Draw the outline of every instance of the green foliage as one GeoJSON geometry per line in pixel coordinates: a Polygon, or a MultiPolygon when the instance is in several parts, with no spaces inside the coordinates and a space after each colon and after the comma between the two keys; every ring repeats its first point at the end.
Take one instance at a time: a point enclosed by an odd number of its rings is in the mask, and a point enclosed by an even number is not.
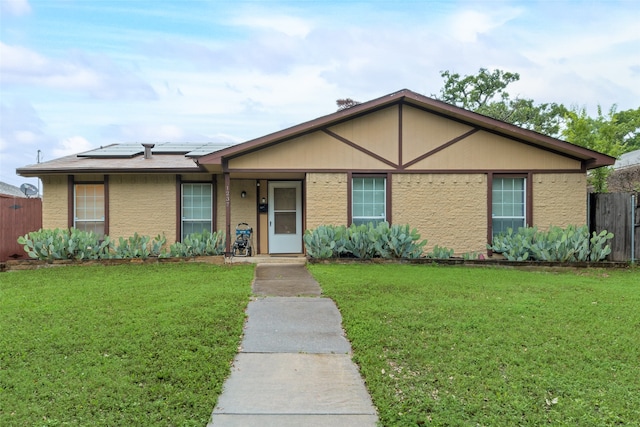
{"type": "Polygon", "coordinates": [[[345,226],[322,225],[312,230],[306,230],[303,238],[305,245],[307,255],[313,258],[324,259],[337,257],[346,252],[345,246],[347,233],[345,226]]]}
{"type": "Polygon", "coordinates": [[[615,119],[619,129],[618,133],[622,138],[624,142],[624,152],[634,151],[640,149],[640,107],[622,111],[615,113],[615,119]]]}
{"type": "MultiPolygon", "coordinates": [[[[597,117],[588,116],[585,108],[572,110],[566,113],[566,124],[563,135],[567,141],[580,146],[616,157],[626,152],[640,148],[640,109],[617,112],[614,104],[607,114],[603,114],[602,108],[598,106],[597,117]]],[[[612,173],[612,167],[601,167],[590,172],[588,179],[596,192],[607,192],[607,179],[612,173]]]]}
{"type": "Polygon", "coordinates": [[[345,248],[347,253],[352,255],[357,258],[367,259],[372,258],[376,255],[376,245],[379,235],[372,223],[357,226],[353,223],[347,230],[347,238],[345,244],[345,248]]]}
{"type": "Polygon", "coordinates": [[[590,240],[591,246],[591,251],[589,257],[589,261],[599,261],[605,259],[605,257],[611,253],[611,248],[606,242],[614,237],[613,233],[609,233],[605,230],[603,230],[598,234],[594,231],[590,240]]]}
{"type": "Polygon", "coordinates": [[[419,241],[420,237],[416,229],[411,230],[409,225],[395,225],[390,226],[386,221],[375,226],[371,223],[358,226],[352,225],[348,228],[344,226],[323,225],[311,230],[305,230],[304,241],[307,255],[313,258],[333,258],[343,256],[351,256],[364,259],[377,258],[420,258],[427,240],[419,241]]]}
{"type": "Polygon", "coordinates": [[[113,246],[113,258],[120,259],[124,259],[137,258],[146,259],[152,256],[157,257],[161,255],[161,251],[166,242],[166,237],[159,235],[152,239],[148,236],[142,236],[137,233],[127,239],[120,237],[118,241],[118,244],[113,246]]]}
{"type": "MultiPolygon", "coordinates": [[[[563,137],[569,142],[616,157],[623,153],[640,149],[640,108],[617,112],[615,104],[605,116],[600,106],[596,117],[588,116],[585,108],[568,110],[563,104],[551,103],[536,104],[533,100],[519,97],[512,98],[506,90],[510,84],[519,81],[520,77],[518,73],[506,72],[498,69],[491,71],[481,67],[476,75],[462,75],[448,71],[440,72],[444,82],[439,94],[431,96],[444,102],[531,130],[555,137],[563,137]]],[[[591,172],[590,181],[597,191],[606,191],[606,179],[610,173],[609,168],[600,168],[591,172]]]]}
{"type": "Polygon", "coordinates": [[[375,244],[377,253],[383,258],[407,258],[411,259],[421,257],[423,253],[423,247],[427,244],[427,240],[419,241],[420,235],[416,229],[411,230],[409,225],[401,225],[395,224],[390,227],[386,221],[378,225],[377,232],[379,237],[375,244]]]}
{"type": "Polygon", "coordinates": [[[95,233],[72,228],[70,229],[56,229],[52,230],[42,229],[36,232],[31,232],[18,238],[18,243],[24,245],[24,250],[31,258],[51,261],[69,259],[82,260],[138,258],[146,259],[151,256],[160,256],[167,239],[163,236],[159,235],[152,239],[147,236],[141,236],[136,233],[131,237],[125,239],[121,237],[117,243],[111,240],[109,236],[98,237],[95,233]]]}
{"type": "Polygon", "coordinates": [[[436,244],[433,250],[433,251],[427,254],[428,259],[429,258],[436,259],[448,259],[452,257],[454,253],[454,250],[445,247],[441,247],[437,245],[436,244]]]}
{"type": "Polygon", "coordinates": [[[495,252],[504,255],[508,260],[515,261],[533,260],[538,261],[576,262],[601,261],[611,252],[611,248],[606,242],[613,238],[613,234],[603,230],[598,235],[595,231],[591,237],[587,226],[578,227],[571,225],[564,229],[552,225],[547,231],[540,231],[535,227],[520,227],[516,233],[510,227],[506,233],[495,236],[488,248],[495,252]]]}
{"type": "Polygon", "coordinates": [[[193,263],[165,263],[44,269],[3,273],[0,278],[0,426],[205,426],[228,375],[241,338],[254,270],[254,265],[219,266],[193,263]]]}
{"type": "Polygon", "coordinates": [[[558,136],[566,109],[563,105],[554,103],[535,104],[532,99],[518,98],[512,99],[506,89],[508,85],[521,79],[519,74],[497,70],[490,71],[481,67],[477,75],[464,76],[448,71],[441,71],[441,77],[445,80],[439,95],[431,95],[435,98],[456,106],[525,128],[552,136],[558,136]]]}
{"type": "Polygon", "coordinates": [[[467,253],[463,253],[462,256],[463,260],[476,260],[480,258],[480,254],[477,252],[465,252],[467,253]]]}
{"type": "Polygon", "coordinates": [[[60,229],[58,228],[53,230],[41,229],[19,237],[17,240],[19,244],[24,245],[24,249],[30,258],[45,260],[55,260],[74,259],[78,260],[87,259],[104,259],[110,257],[109,249],[110,241],[109,237],[99,238],[95,233],[79,230],[74,228],[68,229],[60,229]]]}
{"type": "Polygon", "coordinates": [[[226,242],[224,231],[217,231],[212,233],[205,229],[202,233],[193,233],[185,237],[182,242],[176,242],[170,246],[170,255],[174,257],[189,257],[198,256],[219,255],[224,254],[226,242]]]}

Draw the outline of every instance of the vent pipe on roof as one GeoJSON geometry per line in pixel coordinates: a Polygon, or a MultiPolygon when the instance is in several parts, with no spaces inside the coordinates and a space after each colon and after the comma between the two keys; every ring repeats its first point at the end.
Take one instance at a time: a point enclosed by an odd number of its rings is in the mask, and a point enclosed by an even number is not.
{"type": "Polygon", "coordinates": [[[144,143],[142,144],[145,150],[144,153],[144,159],[148,159],[152,158],[152,156],[151,149],[154,148],[155,144],[151,143],[144,143]]]}

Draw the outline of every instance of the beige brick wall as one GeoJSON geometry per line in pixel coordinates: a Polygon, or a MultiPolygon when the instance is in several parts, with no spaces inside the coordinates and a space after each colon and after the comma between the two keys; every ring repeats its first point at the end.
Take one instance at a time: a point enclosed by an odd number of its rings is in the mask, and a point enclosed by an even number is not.
{"type": "Polygon", "coordinates": [[[43,192],[42,208],[43,210],[43,229],[68,228],[68,181],[67,176],[42,176],[43,192]]]}
{"type": "Polygon", "coordinates": [[[578,173],[569,174],[563,173],[559,174],[534,174],[532,178],[533,210],[533,225],[541,229],[548,229],[549,225],[564,227],[568,225],[584,225],[587,221],[587,193],[586,174],[578,173]]]}
{"type": "MultiPolygon", "coordinates": [[[[255,180],[231,180],[231,226],[233,237],[235,237],[235,229],[238,223],[246,222],[252,228],[256,229],[257,211],[257,189],[255,180]],[[241,198],[241,191],[245,191],[247,194],[245,198],[241,198]]],[[[223,215],[221,224],[225,223],[223,215]]],[[[222,196],[223,201],[224,203],[224,196],[222,196]]]]}
{"type": "Polygon", "coordinates": [[[392,179],[393,204],[392,219],[395,224],[408,224],[419,231],[422,239],[427,239],[426,252],[431,251],[435,245],[444,246],[455,250],[456,254],[473,251],[486,252],[487,218],[487,179],[485,174],[395,174],[392,179]]]}
{"type": "Polygon", "coordinates": [[[308,173],[306,179],[306,229],[313,229],[321,225],[347,225],[347,173],[308,173]]]}
{"type": "MultiPolygon", "coordinates": [[[[231,211],[230,234],[231,238],[235,240],[235,229],[238,223],[245,222],[256,231],[257,229],[257,191],[256,180],[242,180],[232,179],[230,183],[230,195],[231,211]],[[247,193],[245,198],[240,197],[243,190],[247,193]]],[[[226,209],[224,181],[224,177],[220,176],[217,181],[217,206],[216,210],[217,216],[217,229],[225,231],[226,209]]]]}
{"type": "Polygon", "coordinates": [[[141,235],[147,235],[153,237],[164,233],[167,239],[167,244],[175,243],[176,234],[176,180],[175,175],[110,175],[109,180],[109,234],[111,238],[127,237],[131,236],[136,232],[141,235]]]}

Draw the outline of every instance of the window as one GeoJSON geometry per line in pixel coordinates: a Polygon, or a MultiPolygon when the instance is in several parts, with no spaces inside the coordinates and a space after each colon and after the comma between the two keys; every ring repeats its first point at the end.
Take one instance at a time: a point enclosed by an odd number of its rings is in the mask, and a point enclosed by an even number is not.
{"type": "Polygon", "coordinates": [[[104,184],[101,183],[97,184],[74,184],[74,221],[73,226],[77,229],[90,232],[90,230],[100,236],[105,235],[105,197],[104,184]]]}
{"type": "Polygon", "coordinates": [[[378,177],[354,177],[352,180],[352,223],[358,225],[372,223],[374,226],[381,222],[386,221],[386,178],[378,177]]]}
{"type": "Polygon", "coordinates": [[[193,184],[182,184],[182,240],[188,235],[194,233],[201,233],[205,230],[212,232],[212,184],[195,183],[193,184]]]}
{"type": "Polygon", "coordinates": [[[494,176],[492,186],[492,232],[493,236],[507,232],[508,228],[515,230],[526,225],[526,189],[526,178],[495,178],[494,176]]]}

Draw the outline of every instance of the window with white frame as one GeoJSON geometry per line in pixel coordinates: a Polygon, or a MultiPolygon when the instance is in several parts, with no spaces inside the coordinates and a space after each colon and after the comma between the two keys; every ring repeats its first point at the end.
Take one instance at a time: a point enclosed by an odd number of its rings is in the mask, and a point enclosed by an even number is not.
{"type": "Polygon", "coordinates": [[[183,240],[188,235],[194,233],[201,233],[206,230],[212,232],[213,215],[212,214],[212,184],[204,183],[188,183],[182,184],[182,210],[181,215],[182,221],[182,231],[181,235],[183,240]]]}
{"type": "Polygon", "coordinates": [[[352,223],[358,225],[372,223],[375,225],[386,220],[386,178],[382,177],[353,177],[352,182],[352,223]]]}
{"type": "Polygon", "coordinates": [[[89,184],[74,184],[74,226],[76,229],[95,233],[100,236],[104,235],[105,229],[105,199],[104,184],[100,183],[93,183],[89,184]]]}
{"type": "Polygon", "coordinates": [[[526,226],[526,179],[518,177],[494,177],[492,184],[492,236],[505,233],[510,228],[516,231],[520,227],[526,226]]]}

